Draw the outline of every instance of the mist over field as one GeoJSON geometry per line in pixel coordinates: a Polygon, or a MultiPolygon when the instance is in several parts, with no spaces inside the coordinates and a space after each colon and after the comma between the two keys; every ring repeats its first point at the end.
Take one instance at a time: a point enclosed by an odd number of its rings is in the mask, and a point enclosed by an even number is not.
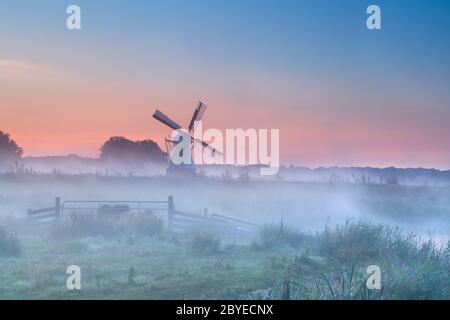
{"type": "Polygon", "coordinates": [[[3,140],[12,158],[3,158],[0,183],[0,298],[27,299],[186,299],[446,299],[450,297],[449,247],[450,233],[450,172],[431,169],[323,168],[281,167],[275,176],[259,176],[260,166],[195,166],[188,170],[167,164],[166,155],[153,140],[132,141],[122,137],[112,137],[103,145],[99,159],[85,158],[74,155],[63,157],[21,157],[22,150],[4,133],[3,140]],[[383,271],[383,286],[373,290],[366,286],[367,268],[374,266],[383,271]],[[82,270],[84,276],[75,292],[66,283],[66,271],[68,267],[82,270]]]}
{"type": "Polygon", "coordinates": [[[185,299],[329,299],[353,297],[359,299],[432,299],[449,298],[449,283],[448,244],[450,232],[450,186],[416,186],[396,184],[285,181],[281,179],[256,181],[249,176],[234,178],[229,175],[218,177],[199,176],[187,178],[164,176],[148,176],[85,174],[68,174],[54,172],[45,174],[29,173],[7,173],[0,175],[0,224],[4,229],[0,230],[0,264],[0,298],[56,299],[185,299]],[[32,219],[27,211],[52,207],[56,197],[60,197],[63,207],[66,201],[123,201],[102,204],[89,203],[90,209],[67,209],[59,219],[43,223],[32,219]],[[128,213],[130,201],[167,201],[172,195],[176,212],[196,219],[171,229],[168,211],[143,210],[138,213],[128,213]],[[357,287],[364,285],[365,268],[373,264],[381,266],[385,280],[382,291],[362,291],[357,287]],[[76,295],[65,287],[65,268],[75,263],[84,273],[82,290],[76,295]],[[348,272],[354,273],[355,283],[339,287],[348,272]],[[327,281],[335,283],[336,292],[328,290],[327,281]],[[295,293],[285,291],[286,281],[295,293]]]}
{"type": "Polygon", "coordinates": [[[349,219],[358,219],[398,226],[408,231],[413,231],[421,234],[446,237],[450,232],[450,186],[418,186],[379,184],[285,181],[253,181],[250,177],[246,180],[200,177],[191,179],[160,176],[133,177],[125,174],[107,176],[91,174],[69,175],[55,173],[51,174],[19,175],[2,175],[0,181],[0,217],[9,217],[25,218],[28,209],[48,208],[53,202],[55,197],[60,197],[64,201],[78,200],[127,201],[166,200],[169,195],[173,195],[177,209],[192,212],[202,212],[206,207],[209,212],[232,216],[261,224],[278,222],[283,220],[303,230],[317,230],[327,223],[332,224],[342,223],[349,219]]]}

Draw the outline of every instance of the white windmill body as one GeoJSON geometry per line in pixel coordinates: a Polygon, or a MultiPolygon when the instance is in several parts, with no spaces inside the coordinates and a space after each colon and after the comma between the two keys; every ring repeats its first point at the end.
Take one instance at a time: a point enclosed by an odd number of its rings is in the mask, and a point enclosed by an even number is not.
{"type": "MultiPolygon", "coordinates": [[[[176,141],[170,136],[165,138],[165,144],[168,157],[169,167],[168,165],[167,173],[168,175],[187,176],[192,176],[196,174],[196,169],[195,165],[191,159],[190,163],[175,164],[172,160],[173,149],[175,145],[181,142],[181,139],[176,141]]],[[[189,124],[188,130],[190,138],[191,155],[196,142],[200,144],[204,147],[211,149],[213,153],[221,154],[220,152],[202,140],[194,139],[193,134],[194,134],[195,126],[196,121],[201,121],[206,110],[207,106],[200,101],[197,106],[195,110],[191,120],[189,124]]],[[[156,110],[153,115],[153,117],[173,130],[178,130],[183,128],[179,124],[160,111],[156,110]]]]}

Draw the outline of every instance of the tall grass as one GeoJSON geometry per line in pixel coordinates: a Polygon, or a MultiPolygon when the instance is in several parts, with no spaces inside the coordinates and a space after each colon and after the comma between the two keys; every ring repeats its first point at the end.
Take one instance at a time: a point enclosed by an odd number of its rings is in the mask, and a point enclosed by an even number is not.
{"type": "Polygon", "coordinates": [[[51,230],[51,236],[55,238],[66,238],[89,237],[96,237],[101,236],[107,238],[117,236],[118,232],[118,224],[113,221],[113,220],[102,217],[98,215],[80,214],[74,213],[62,220],[55,222],[51,230]]]}
{"type": "Polygon", "coordinates": [[[20,242],[17,236],[9,230],[6,226],[2,225],[0,225],[0,258],[3,257],[16,257],[21,255],[22,251],[22,247],[20,242]]]}
{"type": "Polygon", "coordinates": [[[328,226],[316,235],[318,254],[325,256],[330,257],[342,263],[350,263],[356,259],[360,261],[373,261],[378,259],[389,260],[392,262],[407,263],[414,261],[434,260],[443,261],[445,260],[444,250],[436,247],[432,240],[424,242],[418,235],[410,234],[405,235],[400,229],[378,224],[373,224],[361,221],[352,223],[348,220],[344,225],[332,227],[328,226]]]}
{"type": "Polygon", "coordinates": [[[164,229],[164,225],[163,220],[159,217],[151,213],[144,213],[146,214],[141,214],[133,216],[129,219],[125,219],[121,224],[121,229],[140,236],[154,237],[162,233],[164,229]]]}
{"type": "Polygon", "coordinates": [[[220,249],[220,244],[221,242],[219,238],[210,233],[202,232],[193,234],[192,238],[189,244],[190,249],[195,253],[199,254],[208,255],[212,255],[218,253],[220,249]]]}
{"type": "Polygon", "coordinates": [[[281,221],[280,223],[274,224],[267,224],[261,227],[258,233],[258,237],[252,244],[252,248],[258,250],[263,250],[276,248],[288,246],[297,249],[309,238],[307,234],[301,232],[292,226],[288,225],[281,221]]]}
{"type": "Polygon", "coordinates": [[[317,234],[317,252],[333,261],[338,265],[347,265],[351,263],[357,263],[361,265],[375,264],[381,267],[386,296],[393,299],[450,299],[450,264],[448,252],[449,248],[437,247],[431,240],[425,241],[415,234],[404,234],[399,228],[393,228],[382,225],[376,225],[364,222],[358,222],[352,223],[348,222],[344,225],[331,228],[327,226],[323,231],[317,234]]]}
{"type": "Polygon", "coordinates": [[[51,229],[51,236],[57,238],[97,237],[111,238],[118,237],[125,235],[135,235],[153,237],[163,232],[163,220],[152,214],[143,214],[123,217],[123,220],[119,217],[107,217],[99,215],[81,214],[73,214],[61,221],[56,222],[51,229]]]}
{"type": "MultiPolygon", "coordinates": [[[[359,299],[369,300],[374,299],[450,299],[450,247],[438,247],[431,241],[424,241],[415,234],[405,234],[399,229],[360,221],[356,222],[347,221],[345,224],[332,227],[327,226],[321,231],[309,237],[299,237],[303,255],[294,259],[285,259],[281,263],[277,263],[275,269],[282,270],[289,281],[281,280],[272,288],[264,293],[271,299],[359,299]],[[366,270],[369,265],[378,265],[381,271],[382,288],[378,290],[369,290],[366,285],[368,277],[366,270]],[[325,263],[314,263],[317,258],[324,259],[325,263]]],[[[265,248],[273,248],[277,245],[287,243],[286,239],[299,234],[290,232],[294,228],[283,225],[278,227],[270,226],[264,228],[260,236],[266,236],[265,240],[258,239],[259,243],[265,243],[265,248]]]]}

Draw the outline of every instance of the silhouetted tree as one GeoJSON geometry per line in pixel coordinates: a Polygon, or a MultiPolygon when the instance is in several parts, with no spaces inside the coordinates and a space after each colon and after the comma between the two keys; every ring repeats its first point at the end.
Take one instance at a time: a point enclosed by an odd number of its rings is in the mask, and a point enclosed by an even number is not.
{"type": "Polygon", "coordinates": [[[127,162],[131,161],[135,162],[139,161],[166,162],[166,154],[159,147],[156,142],[150,140],[136,141],[132,141],[124,137],[111,137],[101,146],[100,150],[101,152],[100,156],[101,160],[127,162]]]}
{"type": "Polygon", "coordinates": [[[9,134],[0,131],[0,163],[12,162],[18,160],[22,157],[23,151],[23,149],[18,146],[15,141],[11,139],[9,134]]]}

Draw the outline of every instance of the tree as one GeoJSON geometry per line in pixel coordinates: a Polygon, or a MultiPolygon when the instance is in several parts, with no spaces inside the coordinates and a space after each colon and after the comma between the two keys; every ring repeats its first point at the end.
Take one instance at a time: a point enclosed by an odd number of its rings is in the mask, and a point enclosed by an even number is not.
{"type": "Polygon", "coordinates": [[[5,133],[2,131],[0,131],[0,163],[5,163],[12,162],[18,160],[22,157],[23,153],[23,149],[18,146],[15,141],[11,139],[9,134],[5,133]]]}
{"type": "Polygon", "coordinates": [[[166,154],[159,147],[156,142],[150,140],[132,141],[124,137],[111,137],[101,146],[100,151],[101,151],[100,158],[107,161],[134,162],[148,161],[157,163],[166,162],[166,154]]]}

